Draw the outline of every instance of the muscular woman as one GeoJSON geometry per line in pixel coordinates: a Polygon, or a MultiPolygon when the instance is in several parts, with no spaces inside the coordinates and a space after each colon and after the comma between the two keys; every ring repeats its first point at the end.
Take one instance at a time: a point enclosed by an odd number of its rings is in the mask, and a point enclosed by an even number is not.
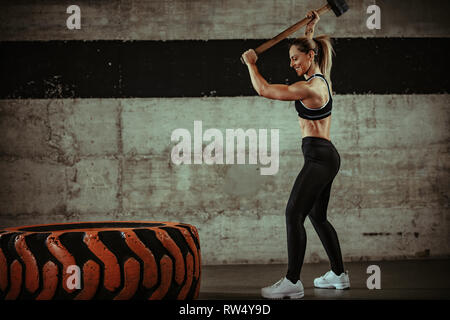
{"type": "Polygon", "coordinates": [[[302,152],[304,156],[304,164],[294,183],[285,211],[286,219],[288,259],[288,269],[285,277],[272,285],[261,289],[262,296],[266,298],[278,299],[286,297],[293,299],[303,298],[304,294],[304,288],[300,279],[300,275],[306,248],[306,232],[304,226],[304,220],[308,216],[320,238],[330,261],[331,269],[324,275],[314,280],[314,286],[320,288],[346,289],[350,287],[348,273],[344,271],[343,262],[339,242],[336,231],[327,219],[327,209],[332,183],[340,168],[340,156],[330,138],[331,114],[333,101],[330,74],[331,70],[333,49],[329,37],[324,35],[313,38],[314,28],[319,20],[319,16],[316,11],[310,11],[307,15],[311,20],[306,27],[305,36],[295,39],[289,47],[290,65],[296,72],[299,77],[304,77],[306,81],[299,81],[291,85],[277,84],[270,84],[261,76],[256,65],[257,56],[253,49],[244,52],[242,56],[248,68],[252,84],[259,95],[269,99],[288,101],[294,101],[299,120],[302,136],[302,152]]]}

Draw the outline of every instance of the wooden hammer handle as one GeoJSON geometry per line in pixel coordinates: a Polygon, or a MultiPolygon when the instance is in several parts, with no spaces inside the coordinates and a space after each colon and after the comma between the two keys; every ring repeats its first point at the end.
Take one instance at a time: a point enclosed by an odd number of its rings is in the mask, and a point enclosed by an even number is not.
{"type": "MultiPolygon", "coordinates": [[[[255,49],[256,54],[258,55],[270,48],[279,42],[283,40],[293,33],[301,28],[311,21],[311,19],[309,18],[305,18],[300,21],[285,30],[270,40],[267,41],[255,49]]],[[[316,10],[319,16],[324,13],[331,9],[331,5],[327,4],[320,8],[321,9],[316,10]]]]}
{"type": "MultiPolygon", "coordinates": [[[[273,38],[267,41],[255,49],[256,54],[258,55],[270,48],[279,42],[283,40],[296,31],[304,26],[309,22],[312,20],[309,18],[305,18],[291,26],[273,38]]],[[[331,5],[327,4],[320,8],[321,9],[316,10],[319,16],[328,11],[331,9],[331,5]]],[[[245,63],[241,56],[241,62],[245,64],[245,63]]]]}

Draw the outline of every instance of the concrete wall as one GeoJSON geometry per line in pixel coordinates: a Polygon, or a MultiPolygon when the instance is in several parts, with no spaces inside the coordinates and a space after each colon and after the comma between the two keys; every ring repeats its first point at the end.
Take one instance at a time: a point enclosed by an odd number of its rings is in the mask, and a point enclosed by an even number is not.
{"type": "MultiPolygon", "coordinates": [[[[100,99],[30,99],[0,100],[0,226],[107,220],[159,220],[191,223],[199,229],[204,264],[287,262],[284,210],[292,185],[303,164],[300,129],[293,103],[267,100],[259,97],[100,99]],[[172,131],[182,127],[193,133],[194,120],[202,120],[203,128],[232,129],[279,129],[279,172],[271,176],[260,175],[261,165],[173,165],[170,156],[174,143],[170,139],[172,131]]],[[[328,217],[338,232],[345,261],[446,256],[450,255],[449,175],[450,176],[449,94],[369,95],[335,95],[331,137],[341,156],[341,169],[333,185],[328,217]]],[[[270,0],[241,2],[237,0],[191,1],[79,1],[83,17],[81,31],[65,30],[65,8],[73,2],[56,1],[39,4],[33,1],[5,1],[0,12],[0,41],[97,40],[116,39],[131,40],[242,39],[267,39],[302,17],[307,10],[316,7],[317,1],[284,1],[270,0]]],[[[375,1],[348,1],[352,9],[338,20],[329,13],[321,19],[317,33],[328,33],[336,37],[448,37],[449,27],[446,16],[449,1],[438,1],[432,5],[425,1],[387,1],[376,1],[382,9],[382,30],[368,30],[365,25],[367,6],[375,1]]],[[[308,243],[305,262],[326,260],[325,252],[307,219],[308,243]]]]}
{"type": "MultiPolygon", "coordinates": [[[[1,127],[0,198],[1,225],[11,225],[106,220],[170,220],[191,223],[198,226],[205,264],[249,262],[253,263],[286,262],[284,211],[291,187],[303,163],[300,145],[300,130],[292,103],[272,101],[257,97],[228,98],[33,100],[0,100],[1,127]],[[194,120],[202,120],[203,129],[216,128],[225,133],[225,129],[279,129],[279,172],[274,175],[260,175],[261,164],[191,164],[173,165],[170,154],[177,142],[171,142],[171,133],[178,128],[185,128],[194,134],[194,120]]],[[[339,234],[345,260],[447,255],[450,251],[448,200],[450,169],[448,95],[339,95],[335,99],[331,137],[341,156],[341,169],[333,185],[329,208],[329,217],[339,234]]],[[[325,253],[308,220],[308,243],[306,262],[326,259],[325,253]]]]}
{"type": "MultiPolygon", "coordinates": [[[[132,40],[243,39],[262,39],[271,38],[289,26],[304,18],[307,11],[320,8],[327,1],[305,0],[252,0],[248,1],[234,0],[135,0],[67,1],[63,0],[39,2],[24,0],[20,1],[5,0],[0,11],[0,35],[3,40],[87,40],[110,39],[132,40]],[[67,30],[66,25],[67,14],[66,8],[75,3],[81,8],[82,22],[82,30],[67,30]]],[[[317,28],[318,34],[325,33],[338,37],[448,37],[450,29],[448,15],[450,4],[447,0],[435,0],[431,2],[423,0],[346,0],[351,9],[338,19],[332,12],[326,12],[317,28]],[[366,20],[371,15],[367,13],[367,6],[377,4],[381,10],[381,30],[369,30],[366,26],[366,20]]]]}

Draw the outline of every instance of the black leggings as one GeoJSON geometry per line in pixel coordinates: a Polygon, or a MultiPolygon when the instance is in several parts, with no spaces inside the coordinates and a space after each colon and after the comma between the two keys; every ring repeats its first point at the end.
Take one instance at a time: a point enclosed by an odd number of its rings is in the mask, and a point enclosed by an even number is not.
{"type": "Polygon", "coordinates": [[[327,208],[329,200],[332,183],[340,168],[340,155],[330,140],[322,138],[309,136],[302,139],[302,150],[304,157],[304,165],[296,179],[287,204],[286,213],[287,244],[288,246],[288,269],[286,277],[295,284],[299,279],[306,248],[306,232],[304,226],[304,222],[307,215],[309,215],[310,220],[316,231],[328,255],[333,272],[340,275],[344,270],[338,238],[335,230],[331,224],[327,221],[327,208]]]}

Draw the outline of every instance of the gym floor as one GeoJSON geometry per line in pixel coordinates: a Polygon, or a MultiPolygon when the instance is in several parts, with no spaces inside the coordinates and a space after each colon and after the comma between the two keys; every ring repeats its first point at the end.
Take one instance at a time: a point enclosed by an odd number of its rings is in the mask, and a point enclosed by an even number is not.
{"type": "MultiPolygon", "coordinates": [[[[327,272],[330,268],[328,263],[304,264],[301,279],[305,289],[304,299],[311,300],[331,299],[336,300],[340,299],[353,300],[369,300],[378,299],[383,300],[450,299],[450,259],[426,259],[422,260],[370,261],[356,262],[345,262],[345,268],[349,274],[351,286],[350,290],[318,289],[313,287],[313,279],[327,272]],[[367,268],[371,265],[376,265],[380,267],[381,288],[369,290],[366,283],[372,273],[367,273],[367,268]]],[[[269,264],[265,265],[234,265],[202,266],[202,279],[199,300],[247,300],[263,299],[260,295],[260,288],[270,285],[282,278],[285,274],[287,266],[278,264],[269,264]]]]}

